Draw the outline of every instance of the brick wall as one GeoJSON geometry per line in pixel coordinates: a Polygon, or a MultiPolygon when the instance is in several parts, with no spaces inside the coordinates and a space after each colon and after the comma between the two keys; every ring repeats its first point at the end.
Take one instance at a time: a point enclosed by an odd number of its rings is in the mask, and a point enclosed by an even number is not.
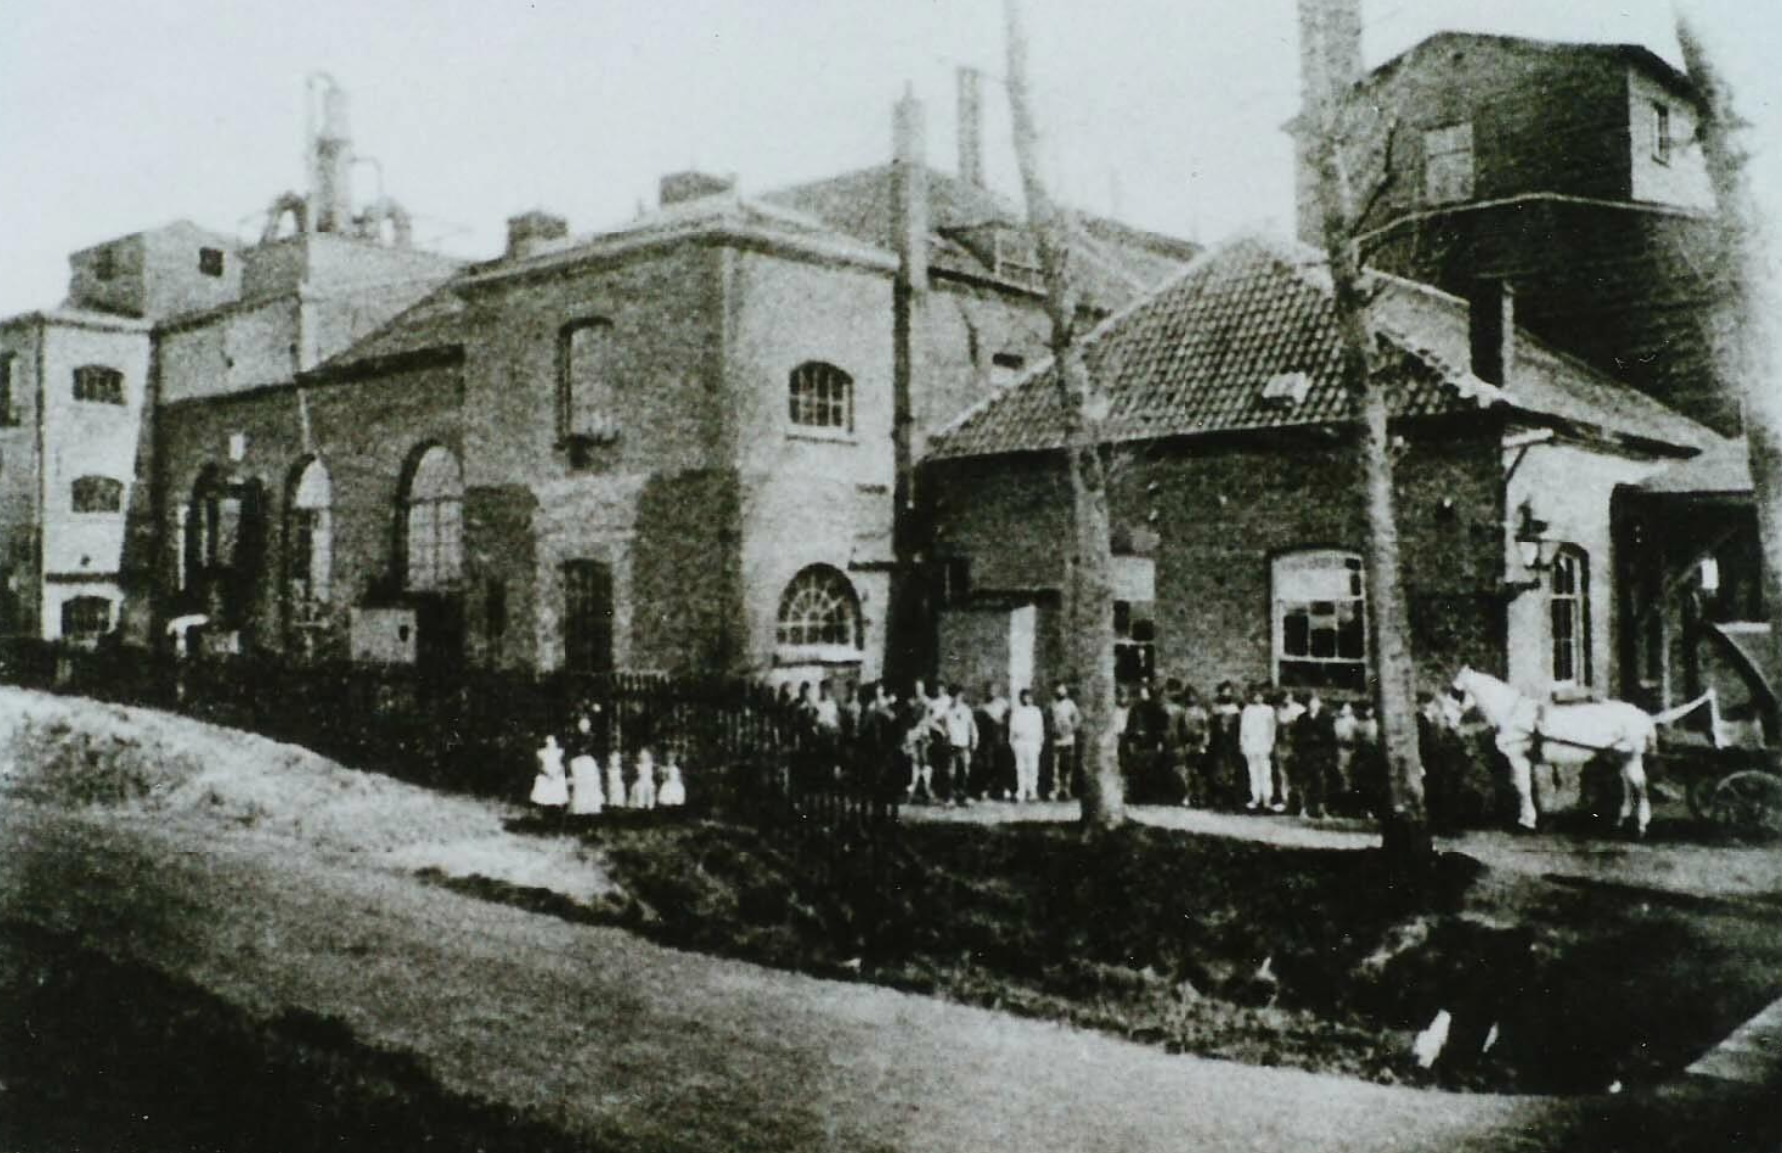
{"type": "MultiPolygon", "coordinates": [[[[1361,552],[1365,536],[1353,450],[1309,434],[1284,434],[1268,441],[1184,443],[1118,456],[1110,504],[1116,529],[1148,526],[1156,532],[1157,675],[1180,676],[1207,689],[1219,680],[1266,680],[1272,676],[1271,560],[1284,551],[1329,547],[1361,552]]],[[[1462,661],[1495,670],[1503,667],[1501,602],[1496,591],[1502,572],[1502,512],[1495,421],[1471,436],[1412,434],[1413,446],[1399,466],[1399,519],[1413,636],[1425,685],[1440,686],[1462,661]]],[[[1014,589],[1056,590],[1062,575],[1068,496],[1058,464],[1033,456],[935,464],[930,469],[937,543],[970,559],[973,594],[1001,598],[1014,589]]],[[[1064,672],[1042,642],[1035,680],[1046,683],[1064,672]]],[[[1056,613],[1041,595],[1042,630],[1056,627],[1056,613]]]]}

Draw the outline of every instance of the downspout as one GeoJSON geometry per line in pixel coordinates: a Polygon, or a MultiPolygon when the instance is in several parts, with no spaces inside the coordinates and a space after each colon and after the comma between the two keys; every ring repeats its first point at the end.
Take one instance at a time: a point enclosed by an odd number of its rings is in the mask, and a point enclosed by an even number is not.
{"type": "Polygon", "coordinates": [[[37,539],[33,566],[35,570],[37,631],[39,639],[47,640],[48,614],[46,610],[47,585],[46,574],[48,524],[46,520],[47,504],[47,476],[49,464],[46,454],[47,437],[45,428],[49,395],[45,377],[46,361],[45,349],[48,327],[40,314],[35,321],[35,372],[37,393],[36,416],[37,483],[36,510],[37,539]]]}

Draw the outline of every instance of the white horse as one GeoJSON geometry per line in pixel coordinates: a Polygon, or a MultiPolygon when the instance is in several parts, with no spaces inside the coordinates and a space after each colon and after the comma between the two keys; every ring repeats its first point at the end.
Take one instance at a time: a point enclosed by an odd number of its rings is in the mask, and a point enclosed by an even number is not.
{"type": "Polygon", "coordinates": [[[1496,745],[1509,762],[1519,807],[1518,825],[1532,831],[1537,821],[1532,788],[1533,764],[1582,765],[1600,756],[1618,757],[1623,795],[1617,825],[1634,818],[1636,832],[1643,837],[1652,816],[1643,757],[1655,747],[1657,727],[1691,710],[1698,702],[1656,717],[1633,705],[1619,701],[1549,703],[1536,700],[1493,676],[1465,667],[1454,678],[1453,687],[1497,732],[1496,745]]]}

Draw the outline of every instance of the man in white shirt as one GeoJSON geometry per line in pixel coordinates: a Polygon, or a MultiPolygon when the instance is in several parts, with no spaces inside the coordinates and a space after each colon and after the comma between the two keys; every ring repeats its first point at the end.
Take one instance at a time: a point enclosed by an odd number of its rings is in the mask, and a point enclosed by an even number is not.
{"type": "Polygon", "coordinates": [[[946,791],[948,805],[970,804],[969,788],[971,768],[979,737],[975,716],[963,686],[955,684],[953,688],[949,706],[942,721],[948,753],[946,791]]]}
{"type": "Polygon", "coordinates": [[[1040,758],[1045,736],[1045,720],[1043,712],[1033,701],[1031,691],[1024,689],[1019,694],[1018,703],[1011,710],[1008,724],[1009,744],[1015,765],[1015,786],[1013,798],[1016,802],[1038,801],[1040,758]]]}
{"type": "Polygon", "coordinates": [[[1081,713],[1071,696],[1068,685],[1061,683],[1056,688],[1050,716],[1052,731],[1053,757],[1053,775],[1051,796],[1053,800],[1070,800],[1079,766],[1077,755],[1078,734],[1081,727],[1081,713]]]}
{"type": "Polygon", "coordinates": [[[1246,809],[1252,812],[1269,809],[1272,798],[1272,754],[1274,750],[1277,725],[1276,709],[1267,703],[1261,686],[1252,687],[1249,702],[1242,710],[1239,720],[1239,747],[1247,766],[1250,794],[1246,809]]]}

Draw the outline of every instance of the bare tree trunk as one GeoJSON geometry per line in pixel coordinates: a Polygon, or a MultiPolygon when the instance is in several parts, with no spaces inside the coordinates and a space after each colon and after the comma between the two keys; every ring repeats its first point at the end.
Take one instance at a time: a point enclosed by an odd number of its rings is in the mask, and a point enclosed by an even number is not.
{"type": "Polygon", "coordinates": [[[1114,697],[1114,648],[1111,573],[1111,542],[1106,463],[1101,452],[1100,418],[1094,408],[1095,392],[1076,339],[1078,297],[1069,268],[1070,231],[1064,214],[1048,195],[1039,170],[1038,139],[1027,81],[1027,51],[1020,0],[1005,0],[1009,90],[1015,147],[1029,219],[1044,276],[1054,371],[1067,428],[1065,446],[1072,504],[1073,545],[1063,590],[1066,652],[1079,683],[1077,697],[1083,720],[1078,747],[1086,746],[1081,820],[1090,833],[1113,828],[1124,822],[1124,784],[1118,760],[1118,736],[1112,725],[1114,697]]]}
{"type": "Polygon", "coordinates": [[[1370,634],[1375,663],[1383,752],[1387,763],[1388,811],[1381,815],[1383,848],[1391,856],[1409,863],[1432,855],[1425,807],[1414,703],[1414,675],[1394,504],[1393,465],[1388,419],[1387,383],[1377,369],[1356,237],[1358,225],[1344,157],[1346,130],[1344,108],[1353,78],[1342,73],[1340,48],[1330,33],[1334,27],[1327,2],[1304,23],[1305,34],[1321,36],[1315,57],[1323,65],[1307,78],[1307,102],[1317,136],[1314,159],[1323,239],[1332,286],[1346,390],[1363,423],[1358,443],[1363,484],[1368,542],[1366,569],[1370,634]]]}
{"type": "Polygon", "coordinates": [[[1697,134],[1719,210],[1720,243],[1716,258],[1717,320],[1714,349],[1718,381],[1741,405],[1751,469],[1757,525],[1763,556],[1761,582],[1772,644],[1782,665],[1782,485],[1782,383],[1777,376],[1777,344],[1773,327],[1781,315],[1773,275],[1767,265],[1769,234],[1752,194],[1744,152],[1735,135],[1747,125],[1736,115],[1730,90],[1691,20],[1679,11],[1677,33],[1687,70],[1701,95],[1704,106],[1697,134]]]}

